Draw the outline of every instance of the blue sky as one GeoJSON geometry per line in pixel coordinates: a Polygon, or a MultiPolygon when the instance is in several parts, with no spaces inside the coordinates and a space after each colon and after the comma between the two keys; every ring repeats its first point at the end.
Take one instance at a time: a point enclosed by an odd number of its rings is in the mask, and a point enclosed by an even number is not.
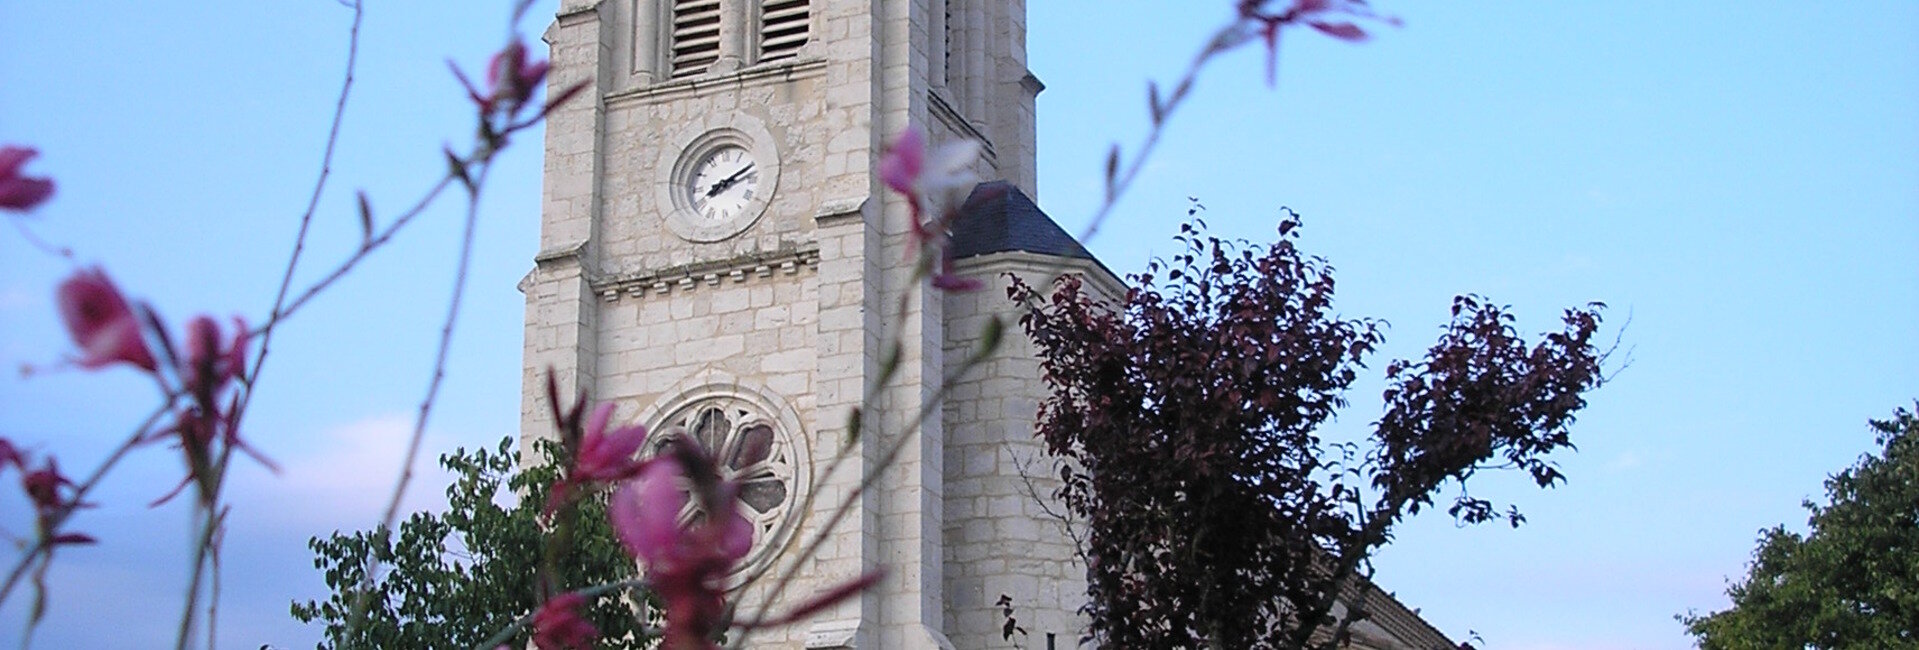
{"type": "MultiPolygon", "coordinates": [[[[1442,514],[1415,519],[1378,561],[1380,581],[1456,639],[1474,630],[1493,648],[1661,648],[1689,646],[1672,614],[1723,607],[1725,581],[1740,574],[1760,527],[1803,524],[1802,498],[1822,496],[1820,480],[1873,447],[1864,424],[1919,396],[1919,7],[1906,3],[1380,3],[1406,22],[1356,46],[1297,31],[1283,39],[1277,85],[1265,85],[1263,52],[1246,48],[1210,67],[1141,180],[1090,247],[1117,271],[1136,271],[1168,244],[1189,196],[1200,197],[1216,234],[1268,240],[1281,205],[1305,215],[1305,247],[1338,267],[1341,311],[1393,324],[1375,367],[1430,345],[1453,295],[1472,291],[1513,306],[1528,333],[1550,328],[1562,307],[1603,300],[1633,362],[1596,394],[1573,432],[1580,452],[1560,458],[1570,483],[1547,493],[1492,475],[1474,493],[1521,506],[1526,526],[1457,529],[1442,514]]],[[[98,264],[177,323],[198,312],[256,317],[266,309],[316,171],[351,15],[332,1],[102,4],[83,14],[53,2],[12,3],[0,12],[0,142],[34,144],[44,155],[28,169],[57,178],[60,192],[28,226],[98,264]]],[[[398,464],[399,436],[423,391],[451,273],[460,212],[450,203],[298,318],[277,340],[248,435],[288,471],[242,470],[229,543],[223,642],[227,647],[309,647],[317,636],[286,617],[286,601],[321,594],[304,538],[369,525],[398,464]]],[[[470,3],[370,3],[356,91],[311,255],[336,261],[358,241],[350,189],[365,188],[383,215],[410,201],[440,170],[438,147],[468,133],[468,107],[444,62],[476,70],[504,36],[505,9],[475,11],[470,3]]],[[[1072,230],[1082,226],[1098,195],[1105,147],[1116,140],[1131,149],[1145,129],[1145,80],[1170,80],[1229,10],[1134,0],[1030,5],[1030,66],[1049,87],[1040,97],[1040,204],[1072,230]]],[[[138,452],[77,525],[105,542],[61,556],[41,647],[149,648],[169,642],[187,569],[187,522],[181,504],[146,508],[182,471],[168,452],[138,452]]],[[[145,412],[151,390],[125,371],[17,376],[11,367],[52,362],[67,350],[50,298],[70,264],[38,253],[9,232],[0,244],[0,434],[84,469],[145,412]]],[[[502,161],[488,196],[449,382],[428,441],[435,451],[494,442],[517,427],[521,300],[513,285],[529,269],[537,228],[540,140],[530,133],[502,161]]],[[[1377,381],[1355,390],[1340,432],[1361,433],[1377,412],[1377,381]]],[[[0,527],[25,530],[25,503],[0,494],[0,527]]],[[[16,638],[23,618],[18,604],[0,611],[0,638],[16,638]]],[[[522,31],[537,36],[554,3],[540,2],[522,31]]],[[[412,502],[430,507],[439,486],[427,477],[412,502]]]]}

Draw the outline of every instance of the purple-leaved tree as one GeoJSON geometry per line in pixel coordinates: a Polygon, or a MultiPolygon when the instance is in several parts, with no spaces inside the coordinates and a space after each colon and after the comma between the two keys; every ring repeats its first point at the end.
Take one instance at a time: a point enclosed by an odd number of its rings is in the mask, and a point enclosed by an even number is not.
{"type": "Polygon", "coordinates": [[[1009,295],[1028,306],[1020,322],[1039,346],[1052,394],[1041,406],[1039,434],[1061,462],[1059,495],[1082,530],[1082,551],[1088,567],[1090,638],[1108,648],[1336,648],[1366,611],[1363,600],[1338,600],[1368,575],[1367,557],[1389,541],[1394,524],[1430,505],[1446,483],[1460,488],[1448,510],[1464,523],[1523,518],[1465,493],[1465,484],[1479,469],[1522,469],[1544,488],[1564,479],[1546,456],[1571,444],[1567,431],[1587,391],[1603,383],[1604,353],[1595,346],[1600,304],[1565,310],[1563,329],[1530,346],[1515,331],[1507,309],[1471,296],[1456,297],[1446,331],[1421,360],[1388,363],[1384,413],[1374,425],[1369,448],[1325,440],[1321,428],[1346,403],[1343,396],[1382,337],[1376,321],[1340,319],[1333,310],[1334,279],[1329,264],[1298,250],[1299,219],[1289,212],[1279,225],[1277,243],[1261,246],[1207,237],[1197,219],[1180,229],[1184,252],[1131,278],[1132,289],[1115,305],[1087,292],[1076,277],[1063,277],[1047,292],[1016,281],[1009,295]]]}

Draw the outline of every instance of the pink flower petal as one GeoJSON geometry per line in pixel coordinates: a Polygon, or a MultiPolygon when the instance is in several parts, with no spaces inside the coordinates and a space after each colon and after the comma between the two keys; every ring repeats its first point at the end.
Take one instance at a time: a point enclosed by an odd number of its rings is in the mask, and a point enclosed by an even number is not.
{"type": "Polygon", "coordinates": [[[637,425],[606,431],[615,408],[611,402],[599,406],[590,417],[583,434],[573,470],[573,480],[607,482],[623,480],[634,475],[640,468],[634,458],[648,435],[645,427],[637,425]]]}
{"type": "Polygon", "coordinates": [[[585,599],[576,592],[568,592],[548,600],[536,613],[533,621],[535,645],[546,650],[574,650],[594,647],[594,641],[600,637],[600,631],[578,613],[588,604],[585,599]]]}
{"type": "Polygon", "coordinates": [[[879,164],[879,172],[884,183],[893,190],[905,194],[913,194],[915,186],[923,170],[925,161],[925,137],[917,126],[909,126],[898,138],[882,157],[879,164]]]}
{"type": "Polygon", "coordinates": [[[1368,37],[1367,33],[1353,23],[1348,22],[1336,23],[1310,22],[1309,25],[1319,31],[1339,39],[1355,42],[1362,41],[1368,37]]]}
{"type": "Polygon", "coordinates": [[[140,325],[124,297],[103,271],[96,268],[81,270],[60,285],[57,291],[57,301],[61,315],[71,337],[83,353],[78,362],[84,368],[94,369],[116,362],[125,362],[151,372],[158,367],[141,337],[140,325]]]}
{"type": "Polygon", "coordinates": [[[250,340],[250,333],[245,320],[236,316],[233,320],[235,332],[223,361],[225,365],[220,371],[229,377],[237,377],[245,373],[246,357],[250,340]]]}
{"type": "Polygon", "coordinates": [[[584,437],[588,439],[596,438],[603,434],[616,407],[614,403],[608,402],[598,406],[590,416],[584,431],[584,437]]]}
{"type": "Polygon", "coordinates": [[[26,460],[24,455],[18,452],[17,448],[8,440],[4,438],[0,438],[0,470],[4,470],[4,465],[11,465],[19,469],[24,472],[26,460]]]}
{"type": "Polygon", "coordinates": [[[682,535],[677,518],[689,499],[678,484],[681,471],[677,462],[669,457],[660,457],[646,463],[634,479],[622,485],[613,496],[609,504],[609,517],[616,533],[630,554],[651,565],[669,561],[682,535]]]}
{"type": "Polygon", "coordinates": [[[52,181],[45,178],[23,176],[19,173],[24,164],[39,153],[36,149],[24,147],[6,146],[0,148],[0,208],[18,211],[29,210],[50,197],[54,189],[52,181]]]}
{"type": "MultiPolygon", "coordinates": [[[[742,558],[750,551],[753,535],[753,528],[750,522],[738,512],[737,507],[728,507],[723,515],[727,524],[720,532],[720,549],[729,566],[742,558]]],[[[728,499],[728,505],[737,504],[736,500],[728,499]]]]}
{"type": "Polygon", "coordinates": [[[201,315],[188,320],[186,334],[187,368],[183,370],[187,377],[189,384],[196,384],[203,369],[209,375],[215,374],[215,357],[219,356],[220,334],[218,325],[209,316],[201,315]]]}

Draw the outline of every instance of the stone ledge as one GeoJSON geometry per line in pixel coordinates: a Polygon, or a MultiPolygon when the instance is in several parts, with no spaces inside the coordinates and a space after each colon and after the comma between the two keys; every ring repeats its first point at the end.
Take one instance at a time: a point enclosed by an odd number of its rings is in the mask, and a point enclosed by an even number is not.
{"type": "Polygon", "coordinates": [[[818,58],[784,59],[773,63],[757,64],[717,76],[704,75],[661,81],[640,88],[612,93],[605,97],[609,109],[631,104],[651,104],[700,96],[716,89],[739,90],[752,87],[773,85],[799,79],[825,76],[827,60],[818,58]]]}
{"type": "Polygon", "coordinates": [[[619,277],[596,280],[591,283],[592,290],[606,302],[615,302],[624,295],[639,298],[648,294],[663,295],[676,291],[690,291],[702,286],[718,286],[724,282],[743,283],[750,278],[767,278],[775,274],[796,275],[803,269],[817,270],[820,256],[817,244],[809,243],[768,252],[750,253],[729,259],[710,261],[637,272],[619,277]]]}
{"type": "Polygon", "coordinates": [[[556,263],[565,262],[579,263],[587,245],[587,241],[579,241],[571,244],[538,252],[534,257],[535,266],[548,266],[556,263]]]}
{"type": "Polygon", "coordinates": [[[867,197],[834,199],[823,202],[815,215],[816,224],[822,228],[834,227],[844,222],[856,220],[862,218],[867,205],[867,197]]]}

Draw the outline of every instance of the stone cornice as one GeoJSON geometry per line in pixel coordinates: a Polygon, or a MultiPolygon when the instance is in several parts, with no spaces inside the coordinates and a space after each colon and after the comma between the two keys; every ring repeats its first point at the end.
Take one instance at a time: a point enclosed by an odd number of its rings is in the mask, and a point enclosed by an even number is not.
{"type": "Polygon", "coordinates": [[[556,22],[565,26],[571,26],[590,18],[597,18],[597,13],[604,0],[567,0],[556,13],[556,22]]]}
{"type": "Polygon", "coordinates": [[[609,108],[634,104],[649,104],[698,96],[720,89],[735,91],[747,88],[772,85],[798,79],[825,76],[826,60],[814,58],[782,61],[775,63],[757,65],[719,76],[699,76],[663,81],[635,89],[609,94],[605,100],[609,108]]]}
{"type": "Polygon", "coordinates": [[[803,269],[817,270],[820,256],[817,244],[809,243],[783,247],[775,251],[751,253],[728,259],[699,262],[656,269],[648,269],[615,277],[598,278],[590,282],[591,289],[606,302],[617,302],[622,296],[640,298],[650,295],[664,295],[676,291],[692,291],[703,287],[718,286],[724,283],[743,283],[756,278],[769,278],[775,274],[796,275],[803,269]]]}
{"type": "Polygon", "coordinates": [[[587,242],[579,241],[568,245],[538,252],[534,258],[535,266],[549,266],[557,263],[568,262],[578,264],[584,253],[587,242]]]}
{"type": "Polygon", "coordinates": [[[1128,285],[1097,260],[1085,258],[1071,258],[1020,251],[1008,251],[962,258],[954,261],[954,270],[963,275],[973,275],[983,280],[1001,273],[1031,273],[1035,275],[1021,278],[1034,285],[1051,280],[1038,276],[1050,273],[1052,278],[1067,274],[1080,274],[1092,289],[1112,299],[1125,296],[1128,285]]]}
{"type": "Polygon", "coordinates": [[[846,222],[862,220],[868,199],[865,197],[854,198],[834,199],[823,202],[815,215],[816,224],[822,228],[834,227],[846,222]]]}
{"type": "Polygon", "coordinates": [[[1032,72],[1028,70],[1019,81],[1022,87],[1031,95],[1036,96],[1046,89],[1046,85],[1032,72]]]}

